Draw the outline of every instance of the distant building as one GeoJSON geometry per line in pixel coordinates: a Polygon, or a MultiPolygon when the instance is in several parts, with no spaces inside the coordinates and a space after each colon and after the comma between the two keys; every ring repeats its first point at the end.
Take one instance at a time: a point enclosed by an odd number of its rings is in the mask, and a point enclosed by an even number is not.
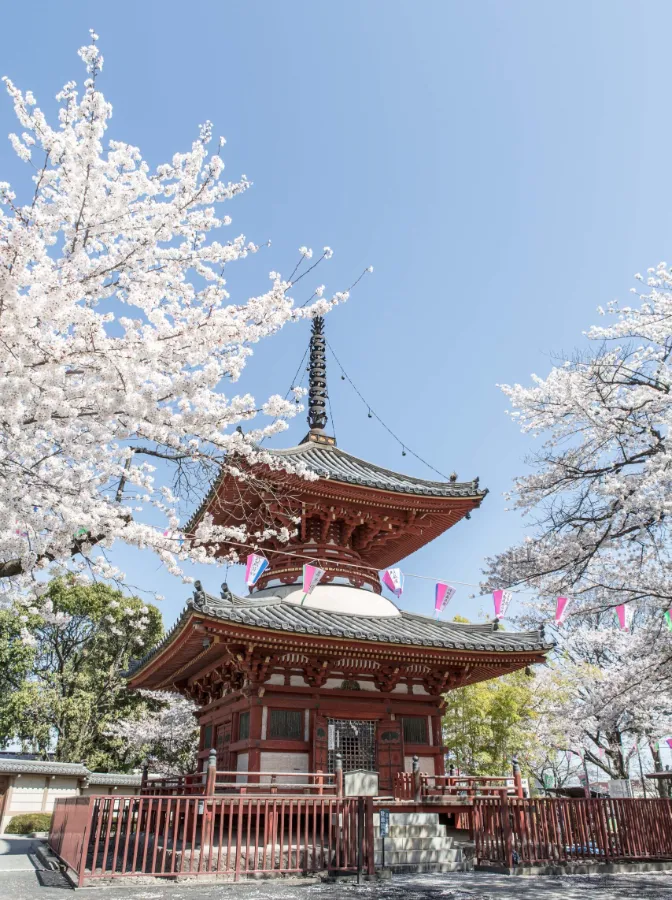
{"type": "Polygon", "coordinates": [[[28,758],[33,754],[20,754],[13,756],[0,754],[0,834],[3,834],[13,816],[28,813],[51,813],[56,799],[88,795],[112,794],[116,792],[125,795],[139,793],[142,775],[91,772],[83,764],[46,761],[28,758]]]}

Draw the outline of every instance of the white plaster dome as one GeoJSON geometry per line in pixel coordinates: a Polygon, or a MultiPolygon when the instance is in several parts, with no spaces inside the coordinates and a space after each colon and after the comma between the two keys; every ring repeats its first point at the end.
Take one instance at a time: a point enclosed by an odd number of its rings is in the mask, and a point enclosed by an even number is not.
{"type": "MultiPolygon", "coordinates": [[[[391,600],[368,589],[356,588],[350,585],[336,584],[316,585],[311,594],[305,598],[304,607],[312,609],[351,615],[358,615],[370,617],[386,617],[401,616],[400,610],[391,600]]],[[[277,586],[256,592],[250,596],[251,600],[274,597],[278,597],[284,602],[294,605],[301,605],[304,595],[300,584],[277,586]]]]}

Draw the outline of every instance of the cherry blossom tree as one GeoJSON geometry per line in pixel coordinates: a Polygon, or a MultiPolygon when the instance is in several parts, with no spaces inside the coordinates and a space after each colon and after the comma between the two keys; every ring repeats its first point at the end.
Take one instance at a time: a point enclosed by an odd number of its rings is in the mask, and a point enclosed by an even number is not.
{"type": "Polygon", "coordinates": [[[614,303],[599,312],[611,321],[586,333],[593,348],[555,365],[545,379],[534,376],[532,387],[504,385],[514,420],[542,446],[529,460],[532,470],[515,481],[514,503],[532,522],[526,538],[488,561],[488,587],[518,587],[534,593],[535,600],[523,603],[522,622],[538,625],[552,623],[558,595],[572,599],[567,621],[558,631],[558,663],[575,684],[555,721],[565,723],[566,743],[611,777],[626,777],[634,761],[634,740],[650,745],[656,761],[655,740],[672,731],[672,636],[662,615],[672,606],[672,568],[670,533],[672,458],[668,441],[672,422],[672,270],[664,263],[637,278],[644,286],[634,307],[614,303]],[[630,631],[620,631],[613,610],[623,603],[633,616],[630,631]]]}
{"type": "Polygon", "coordinates": [[[533,470],[515,481],[515,506],[533,519],[532,533],[521,543],[508,549],[490,561],[488,574],[491,585],[507,587],[526,584],[554,605],[556,596],[570,596],[575,603],[573,612],[612,609],[619,604],[648,605],[662,612],[672,606],[672,560],[670,556],[669,524],[672,511],[672,457],[668,443],[672,412],[672,271],[663,262],[646,278],[648,292],[641,295],[635,308],[612,303],[603,314],[613,319],[613,323],[590,329],[588,336],[596,349],[555,366],[546,379],[533,376],[533,387],[502,386],[513,407],[512,416],[525,432],[544,440],[541,448],[529,461],[533,470]]]}
{"type": "Polygon", "coordinates": [[[178,502],[201,492],[223,468],[249,479],[252,464],[281,465],[258,447],[262,439],[287,427],[286,420],[302,408],[295,403],[302,391],[257,402],[250,394],[233,391],[255,344],[287,324],[325,313],[348,297],[347,291],[325,296],[324,285],[306,289],[296,303],[290,292],[333,253],[328,247],[314,260],[308,247],[300,247],[298,263],[288,278],[272,270],[269,286],[253,297],[231,298],[227,281],[229,267],[261,250],[243,236],[226,237],[231,221],[220,209],[250,187],[249,180],[225,181],[221,139],[214,142],[211,123],[204,123],[190,148],[153,169],[135,146],[105,137],[113,109],[98,88],[104,61],[92,31],[91,43],[79,51],[88,73],[80,96],[73,81],[58,94],[58,125],[50,125],[30,91],[23,92],[5,77],[20,129],[9,137],[18,156],[32,171],[32,186],[24,198],[0,182],[0,599],[34,586],[47,574],[60,574],[65,569],[122,579],[104,555],[115,540],[154,551],[171,573],[180,574],[182,561],[212,562],[218,538],[233,537],[243,544],[249,538],[243,526],[226,532],[205,519],[194,536],[181,531],[178,502]]]}
{"type": "Polygon", "coordinates": [[[156,708],[152,710],[145,710],[142,716],[129,717],[115,723],[108,731],[108,736],[121,740],[128,763],[136,765],[148,761],[153,772],[167,775],[178,774],[188,774],[194,771],[198,746],[198,729],[195,717],[196,707],[191,701],[174,694],[163,692],[139,691],[141,695],[151,701],[156,708]]]}

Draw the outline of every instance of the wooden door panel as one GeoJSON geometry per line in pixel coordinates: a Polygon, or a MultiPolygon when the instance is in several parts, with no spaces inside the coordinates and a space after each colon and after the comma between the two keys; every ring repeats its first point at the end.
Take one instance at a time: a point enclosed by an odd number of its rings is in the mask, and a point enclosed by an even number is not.
{"type": "Polygon", "coordinates": [[[230,715],[224,721],[217,726],[216,746],[217,754],[217,769],[220,771],[232,771],[232,763],[231,754],[229,749],[231,741],[232,719],[230,715]]]}
{"type": "Polygon", "coordinates": [[[402,722],[394,720],[382,720],[378,722],[376,733],[376,743],[379,778],[379,793],[393,794],[395,774],[404,770],[404,754],[402,722]]]}
{"type": "Polygon", "coordinates": [[[313,772],[327,772],[329,767],[328,758],[328,722],[326,717],[316,713],[314,717],[313,734],[313,772]]]}

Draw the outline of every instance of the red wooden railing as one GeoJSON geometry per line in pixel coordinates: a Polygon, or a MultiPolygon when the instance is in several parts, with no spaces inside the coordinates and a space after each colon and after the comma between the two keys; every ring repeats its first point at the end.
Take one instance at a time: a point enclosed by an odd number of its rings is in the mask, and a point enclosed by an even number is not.
{"type": "Polygon", "coordinates": [[[672,801],[665,799],[518,799],[504,796],[499,799],[476,798],[473,805],[473,826],[477,860],[507,867],[575,863],[615,862],[657,859],[672,859],[672,801]]]}
{"type": "Polygon", "coordinates": [[[464,800],[470,801],[478,797],[488,797],[499,796],[502,790],[514,795],[517,790],[512,779],[501,776],[467,776],[433,775],[416,772],[411,773],[399,772],[395,774],[394,795],[396,800],[422,800],[427,798],[450,797],[458,797],[464,800]]]}
{"type": "Polygon", "coordinates": [[[206,772],[192,775],[150,779],[143,783],[141,790],[142,795],[195,795],[229,793],[241,794],[250,793],[280,794],[284,793],[301,794],[337,794],[337,775],[323,772],[284,772],[262,773],[258,771],[216,771],[212,784],[208,790],[207,779],[210,773],[206,772]]]}
{"type": "Polygon", "coordinates": [[[96,796],[56,801],[49,840],[50,846],[77,875],[80,886],[89,880],[147,875],[161,877],[217,875],[237,880],[244,876],[335,871],[374,871],[373,808],[372,798],[212,796],[169,796],[96,796]],[[75,829],[80,838],[74,841],[75,829]]]}

